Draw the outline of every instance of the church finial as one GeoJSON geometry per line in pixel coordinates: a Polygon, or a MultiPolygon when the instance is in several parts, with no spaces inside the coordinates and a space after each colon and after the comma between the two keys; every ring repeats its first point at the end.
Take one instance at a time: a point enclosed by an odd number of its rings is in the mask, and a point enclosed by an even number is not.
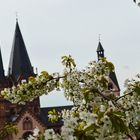
{"type": "Polygon", "coordinates": [[[18,12],[16,12],[16,22],[18,22],[18,12]]]}
{"type": "Polygon", "coordinates": [[[101,40],[101,34],[99,34],[99,43],[101,40]]]}

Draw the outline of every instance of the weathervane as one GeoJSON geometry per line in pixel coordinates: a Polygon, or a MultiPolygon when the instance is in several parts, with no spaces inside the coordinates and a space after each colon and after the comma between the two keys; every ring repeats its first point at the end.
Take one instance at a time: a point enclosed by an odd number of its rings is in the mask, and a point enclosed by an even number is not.
{"type": "Polygon", "coordinates": [[[16,12],[16,20],[18,23],[18,12],[16,12]]]}
{"type": "Polygon", "coordinates": [[[99,34],[99,43],[101,40],[101,34],[99,34]]]}

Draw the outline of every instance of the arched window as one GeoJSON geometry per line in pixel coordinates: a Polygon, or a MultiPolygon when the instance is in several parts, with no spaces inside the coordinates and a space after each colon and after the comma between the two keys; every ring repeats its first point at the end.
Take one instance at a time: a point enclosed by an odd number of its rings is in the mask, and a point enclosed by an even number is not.
{"type": "Polygon", "coordinates": [[[33,125],[31,119],[28,117],[26,117],[23,121],[23,130],[32,130],[33,129],[33,125]]]}
{"type": "Polygon", "coordinates": [[[113,89],[113,84],[110,82],[108,85],[108,89],[110,90],[113,89]]]}

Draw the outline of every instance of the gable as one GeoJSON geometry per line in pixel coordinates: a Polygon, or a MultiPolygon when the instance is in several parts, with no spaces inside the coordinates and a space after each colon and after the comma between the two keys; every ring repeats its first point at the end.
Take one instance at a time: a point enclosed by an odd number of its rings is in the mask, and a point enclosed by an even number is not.
{"type": "Polygon", "coordinates": [[[44,132],[45,128],[46,129],[45,125],[43,125],[37,117],[28,111],[26,111],[21,115],[20,115],[16,121],[17,122],[15,122],[19,132],[18,133],[18,134],[13,136],[14,138],[14,140],[16,139],[20,139],[24,137],[23,136],[27,133],[32,133],[34,128],[38,127],[41,132],[44,132]]]}

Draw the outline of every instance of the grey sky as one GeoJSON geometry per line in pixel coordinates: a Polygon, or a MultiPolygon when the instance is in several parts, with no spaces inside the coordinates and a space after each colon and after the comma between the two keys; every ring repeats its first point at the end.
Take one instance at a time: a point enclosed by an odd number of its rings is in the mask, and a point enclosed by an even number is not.
{"type": "MultiPolygon", "coordinates": [[[[98,35],[101,34],[101,42],[105,50],[105,56],[111,61],[115,64],[117,77],[120,84],[121,89],[123,89],[123,83],[126,78],[130,78],[135,75],[139,72],[140,64],[139,62],[140,56],[140,8],[133,4],[132,0],[63,0],[3,0],[0,4],[0,16],[1,20],[0,25],[0,39],[5,70],[6,74],[7,71],[12,44],[15,27],[15,17],[16,10],[18,13],[19,23],[25,42],[33,67],[38,67],[38,71],[46,70],[49,72],[62,71],[61,56],[68,54],[71,54],[75,59],[77,63],[79,68],[84,67],[91,60],[96,60],[96,50],[98,43],[98,35]]],[[[59,94],[54,96],[49,96],[48,99],[42,98],[43,106],[48,105],[63,105],[67,102],[62,98],[61,93],[57,93],[59,94]]]]}

